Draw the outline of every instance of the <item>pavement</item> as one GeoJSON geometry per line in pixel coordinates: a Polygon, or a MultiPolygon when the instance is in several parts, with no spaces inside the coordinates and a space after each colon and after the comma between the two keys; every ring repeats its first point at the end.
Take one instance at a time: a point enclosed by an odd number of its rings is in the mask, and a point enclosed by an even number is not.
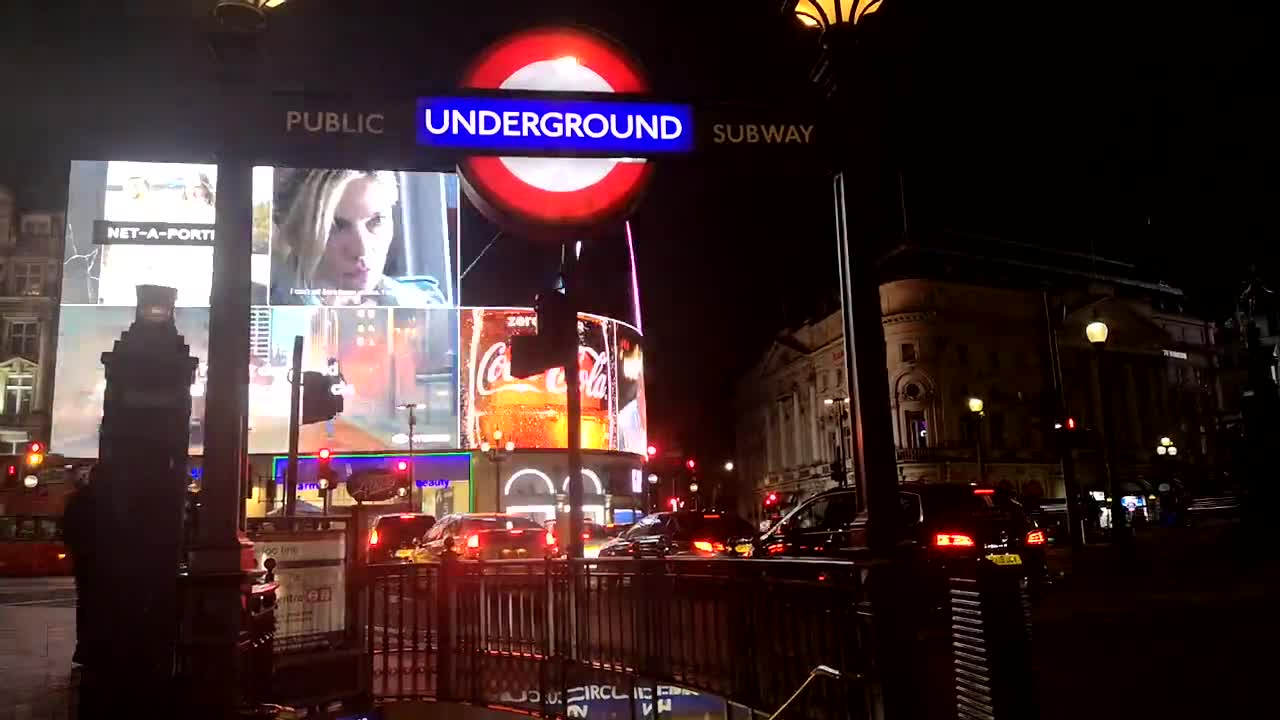
{"type": "Polygon", "coordinates": [[[75,590],[71,578],[0,579],[0,720],[61,720],[69,717],[69,705],[71,677],[71,660],[75,644],[75,590]]]}
{"type": "Polygon", "coordinates": [[[1063,574],[1044,594],[1033,611],[1035,667],[1042,720],[1077,718],[1204,718],[1213,720],[1275,716],[1274,704],[1267,690],[1278,630],[1264,592],[1278,576],[1274,548],[1247,535],[1241,526],[1229,522],[1197,528],[1160,528],[1139,535],[1130,552],[1122,553],[1108,545],[1091,546],[1074,555],[1067,550],[1054,551],[1052,567],[1063,574]]]}

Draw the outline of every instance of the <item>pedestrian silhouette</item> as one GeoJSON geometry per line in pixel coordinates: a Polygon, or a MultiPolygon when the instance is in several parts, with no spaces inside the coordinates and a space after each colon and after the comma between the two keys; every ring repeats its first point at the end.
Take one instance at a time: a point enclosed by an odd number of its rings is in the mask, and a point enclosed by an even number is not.
{"type": "Polygon", "coordinates": [[[95,509],[94,490],[98,471],[95,465],[86,482],[82,480],[68,499],[63,512],[63,535],[72,563],[73,573],[77,594],[76,619],[76,647],[71,662],[84,666],[90,665],[93,653],[93,644],[88,619],[90,615],[88,610],[93,598],[90,577],[94,559],[94,523],[95,509]]]}

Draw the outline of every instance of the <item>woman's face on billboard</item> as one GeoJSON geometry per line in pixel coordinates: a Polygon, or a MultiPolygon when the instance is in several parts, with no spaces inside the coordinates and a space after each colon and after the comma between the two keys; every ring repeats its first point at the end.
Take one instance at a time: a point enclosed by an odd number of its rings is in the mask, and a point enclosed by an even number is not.
{"type": "Polygon", "coordinates": [[[375,178],[359,177],[348,183],[336,208],[333,222],[321,261],[317,269],[317,286],[352,291],[371,290],[382,280],[386,257],[393,237],[393,191],[375,178]]]}

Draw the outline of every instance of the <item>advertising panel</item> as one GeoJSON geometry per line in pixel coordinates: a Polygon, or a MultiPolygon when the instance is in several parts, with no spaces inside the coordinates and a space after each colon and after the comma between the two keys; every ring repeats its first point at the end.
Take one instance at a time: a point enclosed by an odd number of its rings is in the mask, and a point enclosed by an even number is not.
{"type": "MultiPolygon", "coordinates": [[[[512,377],[507,342],[512,336],[536,333],[536,314],[529,309],[502,309],[468,308],[461,312],[462,359],[460,371],[462,406],[462,447],[474,448],[500,430],[504,441],[511,440],[521,448],[554,448],[567,446],[566,378],[559,367],[529,378],[512,377]]],[[[582,448],[607,450],[615,447],[614,422],[617,399],[610,367],[613,354],[611,328],[613,321],[583,313],[578,320],[579,348],[579,373],[582,397],[582,448]]]]}
{"type": "Polygon", "coordinates": [[[640,334],[634,329],[622,323],[614,323],[616,356],[613,366],[617,374],[618,401],[617,424],[617,450],[644,455],[648,446],[647,431],[647,413],[645,387],[644,360],[640,334]]]}
{"type": "MultiPolygon", "coordinates": [[[[253,171],[252,306],[250,322],[249,391],[249,452],[274,453],[288,449],[289,373],[294,336],[304,337],[303,370],[338,372],[344,381],[344,411],[333,421],[302,427],[302,449],[324,445],[338,452],[396,449],[395,438],[407,432],[406,403],[417,406],[416,446],[426,449],[458,446],[456,266],[458,227],[456,176],[445,174],[258,168],[253,171]]],[[[215,165],[114,162],[72,162],[68,196],[68,222],[52,418],[52,447],[67,457],[96,457],[105,381],[100,357],[134,320],[137,284],[155,284],[178,289],[175,325],[200,363],[192,389],[191,452],[202,453],[216,190],[215,165]]]]}
{"type": "Polygon", "coordinates": [[[273,536],[266,534],[253,543],[257,567],[262,568],[267,557],[276,560],[275,579],[278,583],[275,636],[278,649],[310,642],[322,642],[331,637],[340,637],[345,629],[345,576],[346,538],[343,532],[329,532],[322,536],[303,539],[288,535],[273,536]]]}
{"type": "Polygon", "coordinates": [[[268,230],[271,255],[268,305],[287,305],[440,307],[456,305],[458,232],[458,184],[455,174],[329,169],[258,168],[254,185],[254,226],[268,230]]]}

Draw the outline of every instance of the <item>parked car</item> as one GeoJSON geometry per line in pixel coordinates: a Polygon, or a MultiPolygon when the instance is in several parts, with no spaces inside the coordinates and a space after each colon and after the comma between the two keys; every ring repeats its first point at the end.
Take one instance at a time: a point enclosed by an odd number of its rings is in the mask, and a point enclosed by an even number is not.
{"type": "MultiPolygon", "coordinates": [[[[608,528],[590,520],[584,520],[582,537],[584,546],[584,557],[597,557],[600,549],[617,533],[611,534],[608,528]]],[[[568,546],[567,538],[561,537],[558,520],[550,520],[543,524],[545,528],[555,536],[559,550],[564,553],[568,546]]],[[[567,532],[567,522],[564,528],[567,532]]]]}
{"type": "Polygon", "coordinates": [[[747,521],[731,513],[720,511],[684,511],[652,513],[638,521],[624,533],[604,545],[599,552],[599,557],[658,557],[681,556],[710,558],[721,557],[736,557],[749,553],[756,531],[747,521]]]}

